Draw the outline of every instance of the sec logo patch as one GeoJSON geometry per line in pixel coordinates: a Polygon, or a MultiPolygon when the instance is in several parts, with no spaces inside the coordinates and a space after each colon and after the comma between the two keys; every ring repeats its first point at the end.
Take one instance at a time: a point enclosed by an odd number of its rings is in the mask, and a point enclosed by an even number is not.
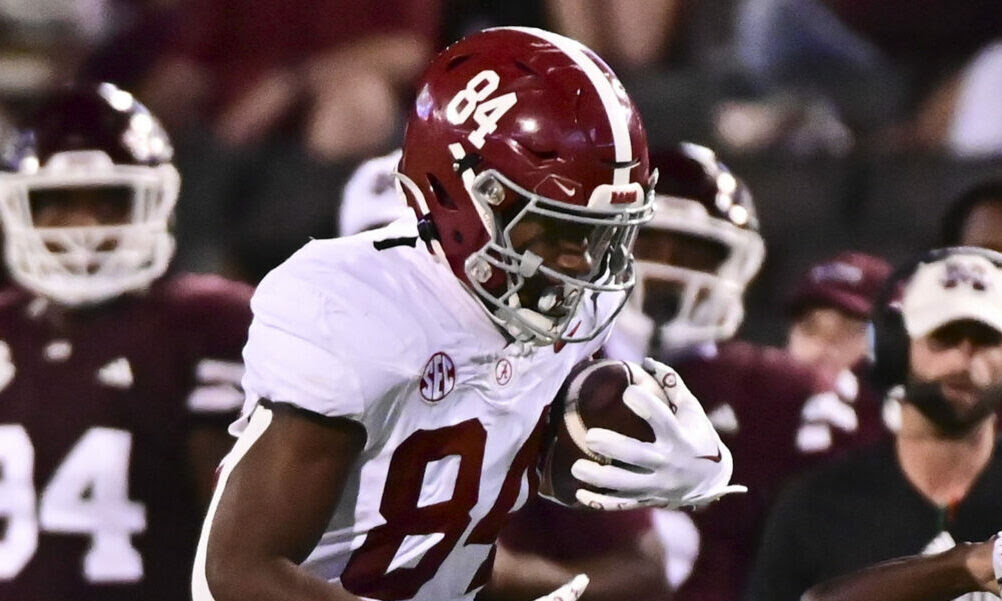
{"type": "Polygon", "coordinates": [[[439,401],[449,394],[454,387],[456,378],[454,362],[448,355],[442,352],[436,352],[428,361],[425,366],[420,384],[420,394],[426,401],[433,402],[439,401]]]}

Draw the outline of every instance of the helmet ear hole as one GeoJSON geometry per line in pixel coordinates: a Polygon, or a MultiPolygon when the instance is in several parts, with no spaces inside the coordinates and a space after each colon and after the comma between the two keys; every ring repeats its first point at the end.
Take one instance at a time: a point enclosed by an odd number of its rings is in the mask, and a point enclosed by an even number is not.
{"type": "Polygon", "coordinates": [[[437,177],[431,173],[427,174],[428,181],[433,193],[433,201],[443,208],[450,211],[457,211],[458,207],[453,200],[437,177]]]}
{"type": "Polygon", "coordinates": [[[448,63],[446,67],[447,72],[452,70],[464,63],[468,60],[474,55],[471,54],[465,54],[454,57],[448,63]]]}
{"type": "Polygon", "coordinates": [[[559,158],[559,153],[555,150],[538,150],[528,147],[525,148],[541,162],[553,160],[559,158]]]}

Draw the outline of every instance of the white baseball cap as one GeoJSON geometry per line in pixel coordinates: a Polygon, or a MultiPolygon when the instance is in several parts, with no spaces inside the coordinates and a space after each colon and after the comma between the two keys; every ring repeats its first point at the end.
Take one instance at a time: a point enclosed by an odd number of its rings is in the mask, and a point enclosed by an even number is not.
{"type": "Polygon", "coordinates": [[[339,235],[346,236],[386,225],[402,217],[414,218],[413,212],[406,203],[405,197],[399,190],[393,175],[396,170],[402,154],[399,149],[387,155],[370,159],[362,163],[355,171],[345,186],[340,205],[338,225],[339,235]]]}
{"type": "Polygon", "coordinates": [[[920,264],[905,288],[901,303],[901,309],[906,331],[911,338],[920,338],[947,324],[962,320],[972,320],[981,322],[1002,333],[1002,268],[981,253],[959,251],[947,255],[936,261],[920,264]]]}

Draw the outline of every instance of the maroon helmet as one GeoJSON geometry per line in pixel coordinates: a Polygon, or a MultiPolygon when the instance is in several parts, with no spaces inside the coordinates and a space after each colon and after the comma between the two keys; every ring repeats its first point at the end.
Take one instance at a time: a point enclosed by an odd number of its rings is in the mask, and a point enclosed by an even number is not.
{"type": "Polygon", "coordinates": [[[28,290],[63,305],[76,306],[100,303],[132,291],[144,289],[165,272],[176,248],[170,225],[181,182],[172,161],[173,148],[160,122],[133,95],[109,83],[71,85],[57,90],[6,144],[0,157],[0,214],[5,240],[4,257],[12,277],[28,290]],[[124,222],[98,223],[68,227],[36,223],[38,207],[47,204],[65,206],[79,191],[95,193],[109,202],[123,206],[124,222]]]}
{"type": "Polygon", "coordinates": [[[765,247],[760,234],[752,194],[741,180],[732,174],[711,149],[692,143],[682,144],[651,158],[660,173],[655,200],[655,216],[642,230],[636,252],[637,288],[616,327],[628,329],[631,337],[659,344],[663,351],[707,342],[727,339],[734,335],[744,316],[743,292],[764,261],[765,247]]]}
{"type": "Polygon", "coordinates": [[[624,304],[634,280],[630,251],[637,227],[651,217],[653,178],[648,165],[646,134],[638,111],[609,67],[581,43],[546,31],[527,28],[495,28],[476,33],[447,48],[433,62],[419,81],[416,100],[407,124],[400,173],[409,203],[418,215],[422,237],[484,305],[493,319],[518,338],[543,343],[587,340],[597,335],[624,304]],[[589,228],[587,251],[594,264],[584,277],[571,276],[543,263],[534,253],[513,248],[508,233],[526,216],[569,222],[589,228]],[[621,296],[609,316],[586,331],[564,332],[584,297],[606,292],[621,296]],[[536,307],[523,307],[518,294],[529,279],[544,276],[553,286],[536,307]]]}

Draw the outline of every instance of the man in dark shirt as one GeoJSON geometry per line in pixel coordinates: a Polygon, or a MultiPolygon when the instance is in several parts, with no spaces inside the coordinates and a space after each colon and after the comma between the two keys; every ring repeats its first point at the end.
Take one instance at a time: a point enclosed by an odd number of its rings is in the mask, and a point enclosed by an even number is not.
{"type": "MultiPolygon", "coordinates": [[[[886,562],[824,582],[811,588],[806,595],[810,601],[865,601],[879,596],[885,601],[915,601],[938,598],[965,592],[986,590],[998,594],[998,586],[1002,580],[1002,538],[996,536],[991,540],[974,544],[962,544],[948,551],[933,555],[918,555],[886,562]]],[[[1002,251],[1002,180],[987,180],[966,190],[951,203],[943,217],[941,241],[945,246],[968,245],[1002,251]]]]}
{"type": "Polygon", "coordinates": [[[901,427],[894,441],[863,451],[801,479],[787,490],[774,505],[746,599],[773,601],[796,600],[813,584],[884,560],[919,553],[937,553],[954,547],[958,542],[985,540],[999,528],[999,500],[1002,496],[1002,460],[996,452],[995,411],[1000,403],[1002,379],[1002,255],[981,249],[963,248],[928,252],[904,277],[901,298],[879,305],[875,315],[877,374],[886,386],[895,386],[902,401],[901,427]]]}

